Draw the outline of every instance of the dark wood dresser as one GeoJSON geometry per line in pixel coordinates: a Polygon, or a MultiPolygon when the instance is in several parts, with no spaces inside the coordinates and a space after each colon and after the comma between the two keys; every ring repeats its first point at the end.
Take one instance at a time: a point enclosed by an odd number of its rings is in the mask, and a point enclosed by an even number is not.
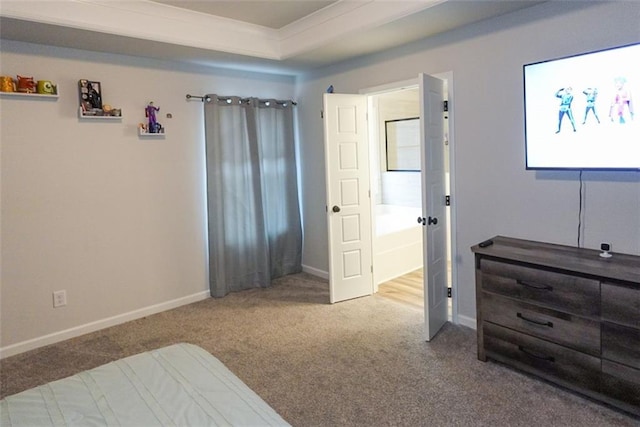
{"type": "Polygon", "coordinates": [[[485,361],[490,359],[506,364],[619,408],[640,417],[640,256],[612,253],[612,258],[602,258],[599,251],[497,236],[492,239],[493,244],[485,247],[475,246],[471,248],[475,255],[478,352],[478,359],[485,361]]]}

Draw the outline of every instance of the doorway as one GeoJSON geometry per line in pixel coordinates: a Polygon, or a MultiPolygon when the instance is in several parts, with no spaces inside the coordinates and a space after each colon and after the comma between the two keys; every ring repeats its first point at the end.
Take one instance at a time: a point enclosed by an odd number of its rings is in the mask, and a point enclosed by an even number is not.
{"type": "MultiPolygon", "coordinates": [[[[325,138],[325,153],[327,192],[327,213],[329,245],[329,278],[331,303],[374,293],[372,245],[370,173],[368,126],[368,98],[373,95],[418,86],[420,112],[418,121],[420,140],[419,154],[413,155],[426,165],[419,174],[422,206],[421,216],[414,217],[422,226],[423,235],[425,337],[428,342],[449,318],[447,307],[447,259],[455,249],[447,250],[447,230],[455,230],[455,226],[448,228],[448,216],[445,208],[446,182],[445,153],[445,140],[450,139],[444,125],[445,118],[443,101],[451,98],[451,79],[445,94],[445,78],[420,73],[417,79],[404,84],[394,84],[363,90],[358,94],[324,94],[323,99],[325,138]]],[[[401,126],[403,132],[411,132],[411,120],[401,126]]],[[[456,321],[456,308],[454,303],[451,320],[456,321]]],[[[396,170],[408,167],[395,164],[396,170]]],[[[451,273],[455,283],[455,265],[451,273]]],[[[451,215],[451,223],[455,224],[455,215],[451,215]]],[[[455,303],[455,288],[453,294],[455,303]]]]}
{"type": "MultiPolygon", "coordinates": [[[[368,97],[371,209],[373,274],[373,292],[380,292],[380,285],[385,284],[381,294],[413,306],[423,307],[419,304],[424,288],[416,286],[424,274],[423,239],[422,226],[417,220],[422,214],[422,199],[418,119],[420,115],[420,96],[417,82],[408,81],[360,91],[368,97]]],[[[446,207],[447,229],[446,235],[447,253],[447,287],[452,288],[453,279],[452,262],[452,227],[450,207],[446,207]]],[[[450,195],[451,162],[449,152],[449,122],[448,112],[443,112],[445,119],[445,142],[446,192],[450,195]]],[[[448,299],[448,317],[450,321],[454,318],[452,298],[448,299]]],[[[439,76],[445,83],[445,93],[448,93],[448,79],[439,76]]]]}
{"type": "Polygon", "coordinates": [[[422,215],[421,168],[420,162],[419,105],[418,87],[409,87],[368,96],[370,173],[373,262],[374,291],[378,291],[378,286],[382,283],[423,268],[423,255],[422,226],[416,221],[422,215]]]}

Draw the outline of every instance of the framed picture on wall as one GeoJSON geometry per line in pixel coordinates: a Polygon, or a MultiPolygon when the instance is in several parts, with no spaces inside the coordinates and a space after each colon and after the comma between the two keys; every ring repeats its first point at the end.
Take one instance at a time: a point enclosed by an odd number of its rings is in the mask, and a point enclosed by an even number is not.
{"type": "Polygon", "coordinates": [[[103,110],[101,86],[100,82],[87,80],[88,79],[81,79],[78,84],[79,86],[79,98],[80,106],[82,109],[83,115],[102,115],[103,110]]]}

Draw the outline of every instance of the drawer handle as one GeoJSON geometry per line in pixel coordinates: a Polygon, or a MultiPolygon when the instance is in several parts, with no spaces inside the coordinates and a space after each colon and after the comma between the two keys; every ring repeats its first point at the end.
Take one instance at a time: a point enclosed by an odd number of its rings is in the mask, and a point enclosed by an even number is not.
{"type": "Polygon", "coordinates": [[[517,313],[517,317],[528,322],[538,325],[542,326],[546,326],[551,328],[553,327],[553,323],[549,321],[547,322],[542,322],[531,319],[528,318],[524,316],[519,312],[517,313]]]}
{"type": "Polygon", "coordinates": [[[553,287],[549,285],[537,285],[526,282],[517,279],[517,283],[523,286],[539,290],[553,291],[553,287]]]}
{"type": "Polygon", "coordinates": [[[520,351],[532,357],[546,361],[553,362],[555,362],[555,357],[551,356],[540,355],[528,350],[522,346],[518,346],[519,351],[520,351]]]}

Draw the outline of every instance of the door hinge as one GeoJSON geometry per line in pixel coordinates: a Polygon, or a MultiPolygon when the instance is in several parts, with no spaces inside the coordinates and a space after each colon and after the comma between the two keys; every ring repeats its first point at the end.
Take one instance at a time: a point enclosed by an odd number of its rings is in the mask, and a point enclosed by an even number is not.
{"type": "Polygon", "coordinates": [[[449,287],[447,289],[447,296],[448,298],[452,298],[452,289],[453,288],[449,287]]]}
{"type": "Polygon", "coordinates": [[[373,265],[372,264],[370,269],[372,274],[373,272],[373,265]]]}
{"type": "Polygon", "coordinates": [[[451,204],[451,197],[450,195],[446,195],[445,198],[445,206],[450,206],[451,204]]]}
{"type": "Polygon", "coordinates": [[[446,99],[443,103],[443,110],[444,112],[448,112],[449,110],[449,105],[447,100],[446,99]]]}

